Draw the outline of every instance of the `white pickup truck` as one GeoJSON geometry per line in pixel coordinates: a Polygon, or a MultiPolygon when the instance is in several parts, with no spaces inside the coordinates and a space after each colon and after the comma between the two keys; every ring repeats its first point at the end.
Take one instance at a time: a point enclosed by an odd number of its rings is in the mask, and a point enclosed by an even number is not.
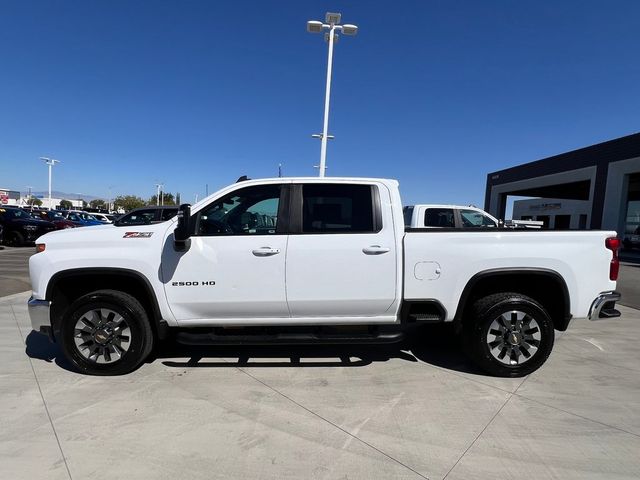
{"type": "Polygon", "coordinates": [[[405,229],[398,183],[394,180],[350,178],[279,178],[244,181],[231,185],[190,207],[183,204],[177,217],[162,223],[134,227],[109,225],[52,232],[41,237],[29,265],[33,293],[28,305],[33,329],[59,342],[66,357],[83,373],[102,375],[124,374],[138,367],[150,353],[155,342],[173,331],[178,342],[189,344],[328,343],[371,343],[400,341],[422,323],[453,322],[471,358],[487,372],[501,376],[526,376],[545,362],[554,344],[554,329],[565,331],[571,318],[606,318],[620,316],[614,306],[620,295],[615,291],[618,268],[616,233],[600,231],[566,232],[504,230],[493,228],[454,231],[446,229],[405,229]]]}
{"type": "Polygon", "coordinates": [[[501,228],[530,228],[539,229],[544,226],[544,222],[540,221],[512,219],[513,220],[500,221],[486,212],[476,207],[468,206],[429,204],[411,205],[403,207],[403,213],[406,227],[415,228],[484,228],[488,227],[501,228]]]}

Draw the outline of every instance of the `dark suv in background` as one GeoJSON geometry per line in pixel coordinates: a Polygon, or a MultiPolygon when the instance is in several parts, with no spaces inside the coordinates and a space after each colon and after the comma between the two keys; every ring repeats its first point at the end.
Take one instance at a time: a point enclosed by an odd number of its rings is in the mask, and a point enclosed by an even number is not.
{"type": "Polygon", "coordinates": [[[5,245],[12,246],[20,246],[31,243],[34,243],[37,238],[47,233],[56,229],[55,225],[49,221],[33,218],[29,212],[19,208],[12,208],[2,207],[0,210],[0,223],[3,227],[2,240],[5,245]]]}

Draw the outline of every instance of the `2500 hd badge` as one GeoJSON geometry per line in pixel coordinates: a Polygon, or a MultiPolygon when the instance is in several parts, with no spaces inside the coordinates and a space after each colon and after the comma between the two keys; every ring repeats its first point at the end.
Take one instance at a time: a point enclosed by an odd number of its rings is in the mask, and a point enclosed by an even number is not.
{"type": "Polygon", "coordinates": [[[200,282],[196,281],[185,281],[187,282],[179,281],[174,281],[173,283],[172,281],[172,286],[213,286],[215,285],[215,281],[204,281],[200,282]]]}

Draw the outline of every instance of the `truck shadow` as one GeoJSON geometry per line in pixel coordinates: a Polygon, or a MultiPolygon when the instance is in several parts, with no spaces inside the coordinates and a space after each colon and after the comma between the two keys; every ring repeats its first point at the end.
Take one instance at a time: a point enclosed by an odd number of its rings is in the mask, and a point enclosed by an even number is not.
{"type": "Polygon", "coordinates": [[[25,340],[26,348],[25,352],[30,358],[35,359],[42,360],[48,363],[55,362],[59,367],[69,371],[76,371],[73,367],[71,363],[67,361],[63,354],[59,344],[50,342],[47,336],[41,334],[34,331],[31,331],[25,340]]]}
{"type": "MultiPolygon", "coordinates": [[[[403,342],[397,344],[379,345],[283,345],[261,346],[187,346],[178,344],[170,340],[160,343],[146,363],[157,361],[170,368],[234,368],[243,367],[274,368],[365,367],[378,362],[384,362],[395,359],[415,363],[421,362],[440,368],[461,372],[483,375],[481,371],[471,363],[463,353],[458,341],[447,326],[433,325],[426,326],[403,342]]],[[[26,354],[31,358],[55,364],[61,368],[70,371],[77,371],[64,357],[59,344],[50,342],[47,337],[32,331],[26,338],[26,354]]]]}
{"type": "Polygon", "coordinates": [[[169,341],[156,350],[154,359],[169,367],[178,368],[235,368],[239,367],[266,368],[306,368],[329,367],[365,367],[374,363],[397,359],[409,362],[421,362],[445,369],[474,374],[484,374],[471,363],[464,354],[456,338],[447,326],[433,325],[424,327],[410,338],[398,344],[376,345],[313,345],[233,346],[185,346],[169,341]]]}

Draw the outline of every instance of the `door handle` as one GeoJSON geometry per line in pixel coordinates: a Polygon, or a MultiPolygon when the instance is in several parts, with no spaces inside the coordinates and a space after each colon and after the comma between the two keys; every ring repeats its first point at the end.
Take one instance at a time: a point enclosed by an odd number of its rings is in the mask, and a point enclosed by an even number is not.
{"type": "Polygon", "coordinates": [[[280,253],[280,249],[273,248],[269,247],[263,247],[256,249],[252,250],[253,255],[260,257],[265,257],[275,255],[280,253]]]}
{"type": "Polygon", "coordinates": [[[387,253],[391,250],[387,247],[382,247],[378,245],[371,245],[373,246],[366,247],[362,249],[363,253],[367,254],[368,255],[378,255],[382,254],[387,253]]]}

